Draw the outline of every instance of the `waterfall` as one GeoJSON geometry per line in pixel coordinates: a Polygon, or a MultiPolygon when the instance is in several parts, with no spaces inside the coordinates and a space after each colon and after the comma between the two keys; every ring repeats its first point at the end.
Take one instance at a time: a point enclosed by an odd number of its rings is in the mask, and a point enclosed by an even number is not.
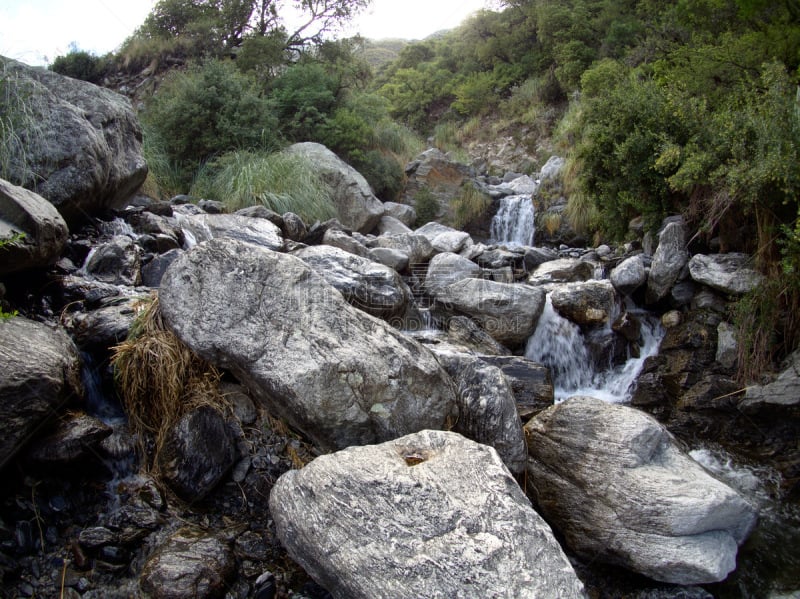
{"type": "Polygon", "coordinates": [[[624,402],[630,399],[631,387],[641,370],[646,359],[656,353],[664,331],[656,319],[641,314],[641,328],[640,351],[638,357],[631,357],[622,366],[598,369],[587,349],[585,337],[577,325],[559,315],[553,307],[548,293],[545,306],[536,330],[528,341],[525,356],[550,368],[555,390],[556,403],[574,395],[588,395],[612,402],[624,402]]]}
{"type": "Polygon", "coordinates": [[[502,198],[499,209],[492,221],[490,233],[493,242],[498,244],[521,245],[529,246],[533,244],[535,230],[534,223],[534,208],[531,196],[527,195],[515,195],[502,198]]]}

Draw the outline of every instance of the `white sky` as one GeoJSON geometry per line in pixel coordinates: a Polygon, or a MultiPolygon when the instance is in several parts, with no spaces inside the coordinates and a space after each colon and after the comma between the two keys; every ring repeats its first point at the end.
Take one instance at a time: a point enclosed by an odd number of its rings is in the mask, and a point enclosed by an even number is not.
{"type": "MultiPolygon", "coordinates": [[[[156,0],[1,0],[0,5],[0,54],[33,65],[46,65],[57,56],[66,54],[72,42],[80,49],[100,55],[113,51],[142,23],[156,0]]],[[[453,28],[474,11],[491,5],[491,0],[372,0],[370,8],[347,29],[348,34],[360,33],[364,37],[376,39],[391,37],[413,39],[421,39],[439,30],[453,28]]]]}

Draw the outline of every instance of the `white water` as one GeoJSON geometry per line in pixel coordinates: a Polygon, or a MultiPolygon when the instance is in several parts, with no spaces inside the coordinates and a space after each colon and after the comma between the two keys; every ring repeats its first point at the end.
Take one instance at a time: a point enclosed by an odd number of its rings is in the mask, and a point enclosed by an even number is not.
{"type": "Polygon", "coordinates": [[[514,195],[502,198],[499,209],[492,221],[490,233],[493,243],[502,244],[532,246],[535,232],[534,218],[535,214],[532,198],[528,195],[514,195]]]}
{"type": "Polygon", "coordinates": [[[587,395],[615,403],[630,401],[632,386],[648,357],[656,354],[664,332],[657,320],[641,315],[642,321],[639,357],[631,357],[620,367],[597,370],[587,349],[586,339],[577,325],[559,315],[553,307],[548,294],[545,307],[535,332],[528,341],[525,356],[550,368],[555,390],[555,401],[559,402],[575,395],[587,395]]]}

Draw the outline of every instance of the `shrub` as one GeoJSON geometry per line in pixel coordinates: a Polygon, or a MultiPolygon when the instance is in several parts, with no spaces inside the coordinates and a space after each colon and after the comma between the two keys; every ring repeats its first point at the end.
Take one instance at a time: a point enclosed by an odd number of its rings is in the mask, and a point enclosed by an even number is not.
{"type": "Polygon", "coordinates": [[[392,153],[385,153],[378,150],[370,150],[359,160],[355,161],[353,165],[367,180],[376,196],[383,201],[395,201],[403,189],[405,182],[405,175],[403,167],[392,153]]]}
{"type": "Polygon", "coordinates": [[[423,188],[418,191],[414,197],[414,205],[417,216],[416,225],[421,226],[437,219],[440,212],[440,206],[436,198],[428,188],[423,188]]]}
{"type": "Polygon", "coordinates": [[[460,229],[484,215],[486,211],[491,204],[491,198],[470,184],[462,186],[461,192],[458,196],[450,201],[450,205],[452,212],[452,226],[460,229]]]}
{"type": "Polygon", "coordinates": [[[73,47],[68,54],[57,57],[49,67],[53,71],[65,76],[86,81],[97,84],[101,82],[106,73],[107,67],[107,61],[90,53],[73,47]]]}
{"type": "Polygon", "coordinates": [[[280,214],[290,212],[298,214],[306,223],[333,218],[338,214],[331,200],[327,186],[321,180],[313,166],[305,158],[285,153],[268,154],[242,151],[228,154],[206,164],[199,174],[191,190],[192,195],[222,201],[231,212],[252,205],[261,204],[280,214]]]}
{"type": "Polygon", "coordinates": [[[283,133],[292,141],[307,141],[319,139],[319,129],[333,113],[336,107],[338,82],[326,72],[323,66],[316,63],[302,62],[293,66],[274,82],[271,96],[283,133]]]}

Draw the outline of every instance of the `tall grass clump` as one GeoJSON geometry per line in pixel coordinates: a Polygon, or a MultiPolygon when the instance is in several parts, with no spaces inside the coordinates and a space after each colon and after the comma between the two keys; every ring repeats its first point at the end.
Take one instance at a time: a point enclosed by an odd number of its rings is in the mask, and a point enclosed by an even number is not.
{"type": "Polygon", "coordinates": [[[326,220],[338,216],[328,189],[310,162],[303,157],[280,152],[269,154],[246,151],[237,151],[225,155],[206,164],[198,175],[191,189],[191,195],[219,200],[224,203],[230,212],[246,207],[261,204],[278,213],[292,212],[299,215],[307,223],[326,220]]]}
{"type": "Polygon", "coordinates": [[[195,355],[167,328],[160,313],[158,300],[154,298],[151,302],[142,304],[141,311],[126,340],[115,347],[111,363],[114,369],[115,382],[131,427],[139,443],[144,469],[153,472],[157,471],[158,457],[169,430],[184,415],[198,406],[207,405],[223,408],[223,399],[218,389],[220,374],[213,366],[195,355]]]}
{"type": "Polygon", "coordinates": [[[392,153],[405,162],[409,161],[425,149],[425,144],[423,139],[415,132],[406,126],[390,120],[384,119],[377,123],[373,131],[373,146],[392,153]]]}
{"type": "Polygon", "coordinates": [[[479,190],[471,184],[463,185],[460,194],[450,201],[450,206],[452,214],[452,225],[456,228],[462,228],[472,222],[483,216],[491,204],[491,198],[486,194],[479,190]]]}

